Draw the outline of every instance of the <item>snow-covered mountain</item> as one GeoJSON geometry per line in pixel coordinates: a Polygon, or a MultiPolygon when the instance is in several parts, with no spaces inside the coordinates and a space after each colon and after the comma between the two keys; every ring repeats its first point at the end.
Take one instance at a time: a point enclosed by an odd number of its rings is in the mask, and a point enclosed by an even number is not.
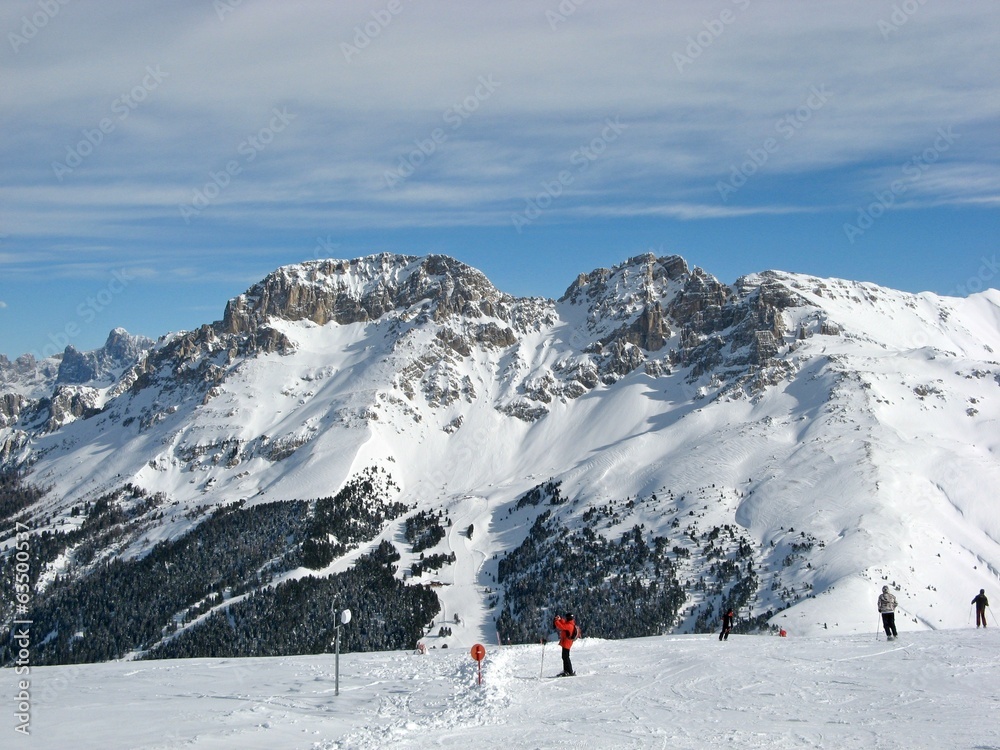
{"type": "Polygon", "coordinates": [[[104,347],[90,352],[80,352],[70,345],[59,357],[37,360],[30,354],[23,355],[12,362],[5,355],[0,355],[0,425],[6,427],[20,424],[27,429],[12,430],[5,440],[0,440],[0,454],[5,462],[10,462],[11,454],[19,445],[23,446],[31,433],[37,432],[40,421],[44,421],[44,429],[51,431],[65,423],[95,412],[103,400],[102,391],[114,393],[110,388],[135,364],[155,342],[144,337],[131,335],[121,327],[110,332],[104,347]]]}
{"type": "Polygon", "coordinates": [[[211,626],[213,614],[238,623],[252,593],[313,575],[342,575],[364,554],[389,541],[399,555],[396,578],[433,586],[444,612],[462,615],[442,642],[529,640],[553,607],[573,606],[613,637],[711,628],[725,603],[740,605],[743,623],[781,625],[799,632],[871,630],[874,597],[884,583],[894,586],[904,617],[923,629],[953,626],[967,614],[951,595],[995,585],[1000,567],[1000,510],[995,492],[1000,476],[1000,292],[992,290],[963,299],[902,293],[870,284],[768,271],[725,285],[678,257],[642,256],[579,276],[558,301],[507,296],[476,270],[445,256],[383,256],[315,261],[278,269],[227,305],[221,321],[148,344],[114,331],[114,357],[67,352],[57,364],[0,361],[0,461],[41,493],[20,494],[4,506],[5,550],[13,550],[15,518],[34,532],[69,532],[58,542],[43,542],[35,570],[38,602],[50,602],[70,580],[84,580],[104,560],[159,560],[169,570],[193,529],[215,529],[255,511],[251,526],[279,524],[283,541],[235,579],[226,572],[176,600],[184,605],[148,636],[110,654],[154,648],[211,626]],[[278,523],[272,500],[286,504],[278,523]]]}

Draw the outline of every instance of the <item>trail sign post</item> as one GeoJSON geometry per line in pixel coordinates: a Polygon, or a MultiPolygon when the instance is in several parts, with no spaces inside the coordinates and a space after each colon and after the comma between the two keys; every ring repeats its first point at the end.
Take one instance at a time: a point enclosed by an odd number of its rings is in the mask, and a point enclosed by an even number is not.
{"type": "Polygon", "coordinates": [[[478,684],[482,685],[482,662],[485,656],[485,647],[481,644],[475,644],[471,649],[471,655],[478,665],[478,684]]]}
{"type": "Polygon", "coordinates": [[[352,614],[348,608],[339,613],[338,619],[338,623],[335,628],[335,695],[339,696],[339,659],[341,634],[342,628],[350,622],[352,614]]]}

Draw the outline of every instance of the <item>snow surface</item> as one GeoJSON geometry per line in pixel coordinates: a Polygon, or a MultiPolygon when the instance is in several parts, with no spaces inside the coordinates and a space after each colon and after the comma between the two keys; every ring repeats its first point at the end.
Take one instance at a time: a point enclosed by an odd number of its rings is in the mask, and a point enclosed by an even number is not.
{"type": "MultiPolygon", "coordinates": [[[[696,750],[724,748],[971,748],[1000,749],[1000,727],[994,714],[1000,701],[1000,628],[911,632],[903,624],[897,642],[875,635],[876,615],[872,604],[869,633],[846,636],[732,636],[723,644],[713,635],[686,635],[615,641],[583,638],[572,651],[577,678],[550,679],[560,669],[556,643],[500,647],[487,643],[481,685],[468,648],[435,649],[422,656],[406,652],[341,654],[339,696],[335,695],[333,654],[277,658],[127,662],[31,669],[31,738],[13,734],[9,710],[3,746],[58,750],[77,748],[108,750],[231,750],[379,750],[417,748],[671,748],[696,750]]],[[[16,675],[0,669],[0,695],[13,702],[16,675]]]]}

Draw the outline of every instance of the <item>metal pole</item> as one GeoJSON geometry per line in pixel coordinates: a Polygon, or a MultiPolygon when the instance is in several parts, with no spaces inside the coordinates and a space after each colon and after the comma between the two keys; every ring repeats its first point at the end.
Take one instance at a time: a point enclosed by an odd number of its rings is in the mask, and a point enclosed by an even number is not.
{"type": "Polygon", "coordinates": [[[340,639],[341,625],[336,625],[335,648],[335,695],[339,696],[339,663],[340,639]]]}

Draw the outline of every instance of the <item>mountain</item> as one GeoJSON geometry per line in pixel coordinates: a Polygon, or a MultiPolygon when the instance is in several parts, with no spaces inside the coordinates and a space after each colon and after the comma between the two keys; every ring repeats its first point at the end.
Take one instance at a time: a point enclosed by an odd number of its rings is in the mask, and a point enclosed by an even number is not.
{"type": "MultiPolygon", "coordinates": [[[[596,635],[615,638],[712,629],[725,605],[738,607],[743,631],[770,629],[869,631],[881,585],[893,586],[905,619],[922,628],[952,627],[966,616],[960,597],[996,582],[1000,520],[991,488],[998,485],[1000,294],[995,289],[964,299],[909,294],[862,283],[767,270],[726,285],[676,256],[645,255],[579,276],[559,300],[514,297],[497,290],[482,273],[449,257],[381,255],[351,260],[320,260],[280,268],[227,304],[220,321],[146,343],[106,345],[105,354],[66,352],[58,366],[5,363],[0,430],[0,460],[8,468],[0,508],[7,580],[15,575],[13,550],[20,543],[31,549],[30,600],[44,661],[84,661],[131,656],[264,655],[322,651],[332,634],[331,601],[360,613],[348,649],[411,647],[438,613],[452,615],[456,625],[430,633],[437,643],[531,642],[547,629],[552,610],[572,607],[596,635]]],[[[9,621],[19,612],[12,601],[1,614],[9,621]]]]}
{"type": "Polygon", "coordinates": [[[123,374],[136,364],[154,342],[144,337],[131,335],[121,327],[111,331],[104,346],[98,350],[81,353],[70,344],[60,356],[39,361],[29,354],[22,355],[13,362],[0,354],[0,429],[10,427],[8,434],[0,433],[0,463],[13,465],[25,461],[14,456],[27,447],[30,435],[54,431],[68,422],[97,414],[106,396],[116,395],[114,385],[120,381],[123,374]]]}

